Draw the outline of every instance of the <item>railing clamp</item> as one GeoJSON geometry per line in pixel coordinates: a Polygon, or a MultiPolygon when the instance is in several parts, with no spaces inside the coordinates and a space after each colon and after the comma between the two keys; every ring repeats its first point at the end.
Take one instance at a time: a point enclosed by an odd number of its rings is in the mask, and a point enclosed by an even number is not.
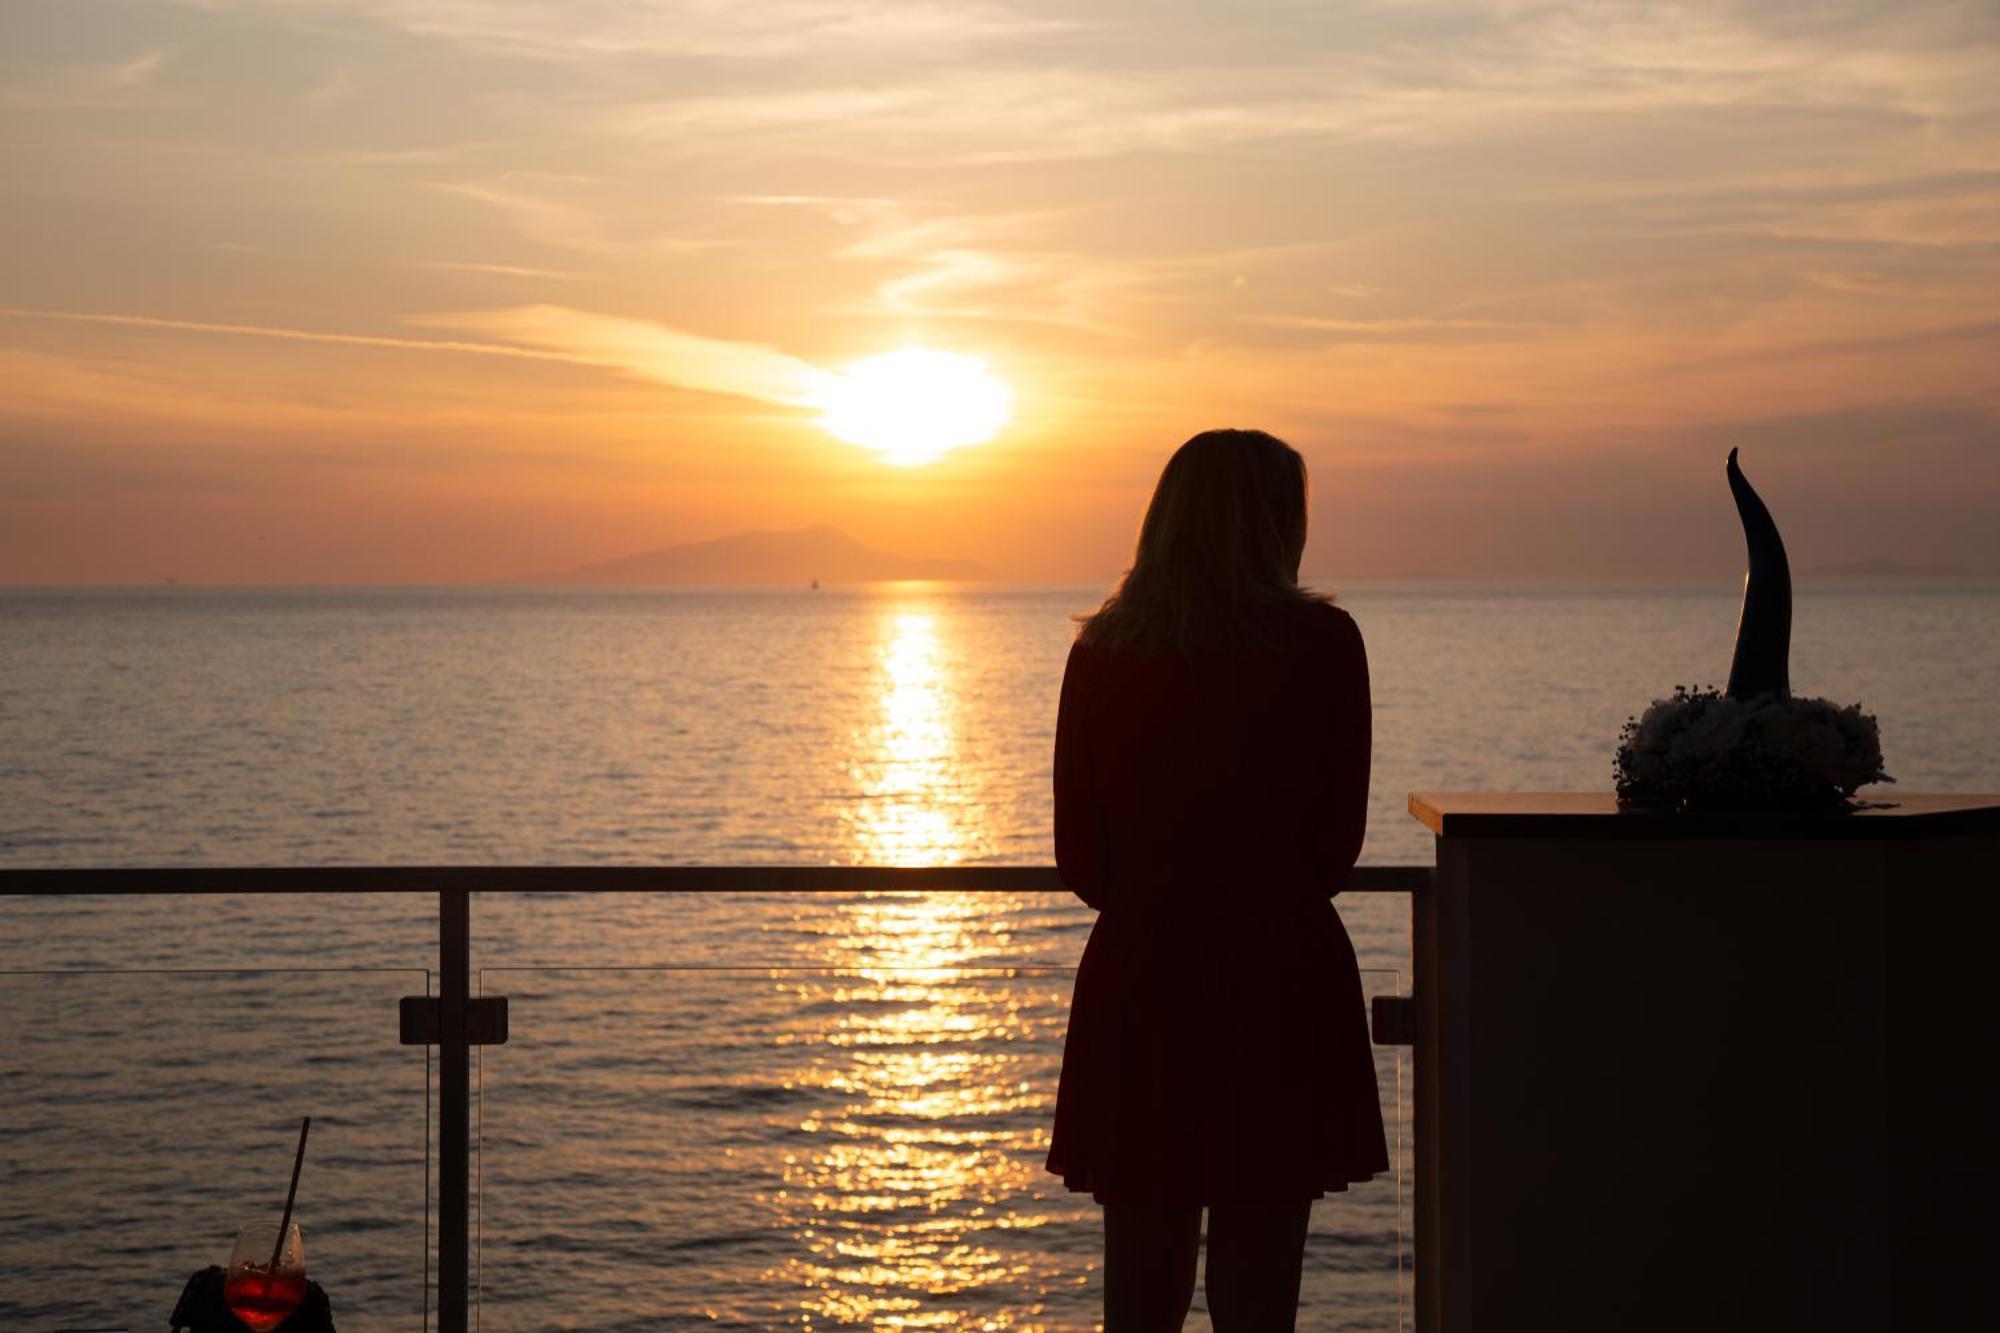
{"type": "MultiPolygon", "coordinates": [[[[400,999],[400,1044],[405,1045],[439,1045],[442,1030],[441,999],[429,996],[405,996],[400,999]]],[[[508,1013],[507,996],[469,998],[466,1002],[466,1032],[468,1045],[477,1046],[506,1044],[508,1037],[508,1013]]]]}
{"type": "Polygon", "coordinates": [[[1415,1046],[1417,1027],[1415,1000],[1409,996],[1382,996],[1372,997],[1372,1037],[1375,1044],[1383,1046],[1415,1046]]]}

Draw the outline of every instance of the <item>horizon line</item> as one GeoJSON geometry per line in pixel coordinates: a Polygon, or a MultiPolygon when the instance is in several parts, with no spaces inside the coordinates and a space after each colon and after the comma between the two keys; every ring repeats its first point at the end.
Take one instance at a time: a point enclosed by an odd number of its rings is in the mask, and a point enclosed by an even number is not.
{"type": "MultiPolygon", "coordinates": [[[[1115,588],[1122,572],[1099,577],[999,577],[872,579],[772,579],[579,582],[563,578],[212,581],[164,577],[150,580],[116,579],[19,580],[0,575],[0,592],[67,591],[418,591],[684,591],[805,590],[918,585],[995,588],[1115,588]]],[[[1443,571],[1415,571],[1329,577],[1309,576],[1300,580],[1302,588],[1338,590],[1347,586],[1402,584],[1458,585],[1472,587],[1706,587],[1726,580],[1733,585],[1741,581],[1740,570],[1714,574],[1521,574],[1497,576],[1443,571]]],[[[2000,584],[2000,571],[1957,568],[1879,570],[1823,569],[1794,573],[1794,580],[1823,583],[1964,584],[2000,584]]]]}

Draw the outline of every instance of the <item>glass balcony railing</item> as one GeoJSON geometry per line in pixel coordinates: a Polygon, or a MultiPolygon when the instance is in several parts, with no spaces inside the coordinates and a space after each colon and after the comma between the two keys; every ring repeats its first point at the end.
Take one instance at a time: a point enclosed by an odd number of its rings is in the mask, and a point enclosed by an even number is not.
{"type": "MultiPolygon", "coordinates": [[[[1042,1169],[1074,974],[1068,967],[699,967],[485,969],[479,987],[509,995],[511,1042],[477,1053],[474,1326],[489,1333],[582,1327],[1090,1329],[1098,1322],[1099,1210],[1042,1169]]],[[[1323,1200],[1315,1209],[1302,1286],[1301,1327],[1383,1330],[1408,1326],[1405,1050],[1378,1047],[1378,1077],[1395,1178],[1323,1200]]],[[[1374,969],[1362,977],[1368,994],[1400,994],[1400,974],[1374,969]]],[[[1207,1328],[1199,1293],[1189,1329],[1207,1328]]]]}
{"type": "Polygon", "coordinates": [[[299,1213],[310,1272],[334,1274],[342,1330],[407,1330],[427,1323],[430,1291],[430,1119],[433,1091],[425,1049],[398,1045],[385,1021],[404,994],[425,994],[429,979],[423,970],[331,968],[311,970],[109,970],[14,972],[0,975],[0,1235],[0,1329],[163,1329],[187,1277],[200,1267],[227,1262],[236,1226],[278,1220],[301,1114],[315,1116],[299,1213]]]}
{"type": "MultiPolygon", "coordinates": [[[[644,867],[0,870],[0,895],[435,893],[438,968],[0,971],[0,1327],[33,1331],[159,1328],[190,1271],[225,1259],[234,1227],[276,1212],[300,1114],[315,1116],[301,1207],[310,1271],[329,1288],[343,1330],[718,1327],[1092,1328],[1102,1235],[1095,1207],[1042,1171],[1073,973],[1075,938],[1041,907],[1012,922],[1037,942],[1020,964],[996,965],[988,893],[1045,895],[1059,886],[1051,867],[644,867]],[[559,953],[602,951],[609,965],[470,967],[472,902],[486,892],[540,895],[567,922],[601,894],[822,895],[791,903],[847,901],[838,931],[815,935],[796,913],[754,937],[747,961],[695,942],[670,965],[625,964],[612,933],[576,928],[559,953]]],[[[1318,1205],[1306,1254],[1302,1327],[1408,1328],[1412,1267],[1407,1051],[1382,1045],[1376,1055],[1395,1176],[1318,1205]]],[[[1407,894],[1428,879],[1427,868],[1358,870],[1349,895],[1407,894]]],[[[1399,995],[1401,974],[1377,967],[1363,973],[1370,996],[1399,995]]],[[[606,920],[642,918],[653,908],[636,901],[604,912],[606,920]]],[[[1360,903],[1379,936],[1394,919],[1360,903]]]]}

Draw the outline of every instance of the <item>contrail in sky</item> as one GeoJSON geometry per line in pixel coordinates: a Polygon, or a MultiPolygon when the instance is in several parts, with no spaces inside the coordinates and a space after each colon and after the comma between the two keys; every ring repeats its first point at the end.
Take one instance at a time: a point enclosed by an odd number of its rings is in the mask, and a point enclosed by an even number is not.
{"type": "Polygon", "coordinates": [[[501,310],[412,317],[408,322],[498,334],[513,343],[393,337],[172,319],[143,315],[0,307],[0,316],[399,350],[439,351],[526,359],[607,369],[678,388],[735,396],[789,406],[817,406],[831,375],[813,364],[766,346],[711,338],[650,322],[550,306],[532,306],[501,310]]]}
{"type": "Polygon", "coordinates": [[[552,351],[486,343],[436,339],[415,339],[290,329],[277,327],[180,320],[133,314],[76,312],[0,306],[0,315],[24,318],[319,343],[410,350],[441,351],[520,358],[575,364],[597,364],[581,358],[552,351]]]}

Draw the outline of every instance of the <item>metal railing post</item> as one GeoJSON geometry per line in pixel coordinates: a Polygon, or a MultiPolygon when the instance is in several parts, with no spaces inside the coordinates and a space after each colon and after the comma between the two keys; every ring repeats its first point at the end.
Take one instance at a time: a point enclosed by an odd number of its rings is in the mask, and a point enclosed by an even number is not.
{"type": "Polygon", "coordinates": [[[469,989],[469,891],[463,888],[445,888],[439,892],[439,996],[440,1119],[438,1327],[441,1333],[467,1333],[469,1302],[469,1047],[467,1020],[469,989]]]}

